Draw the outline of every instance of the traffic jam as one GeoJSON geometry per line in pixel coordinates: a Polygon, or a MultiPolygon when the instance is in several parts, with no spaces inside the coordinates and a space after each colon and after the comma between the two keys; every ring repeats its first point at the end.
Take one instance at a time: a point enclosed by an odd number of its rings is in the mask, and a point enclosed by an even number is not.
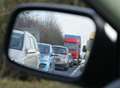
{"type": "Polygon", "coordinates": [[[8,53],[11,60],[17,63],[27,67],[41,71],[47,72],[48,73],[60,75],[72,77],[76,77],[80,75],[84,69],[84,67],[88,59],[89,54],[91,49],[95,34],[95,28],[91,20],[91,19],[86,18],[77,16],[60,13],[55,12],[51,12],[43,11],[45,12],[37,11],[28,11],[21,13],[21,14],[18,18],[13,29],[11,38],[9,46],[9,53],[8,53]],[[88,27],[84,25],[89,24],[89,27],[88,27]],[[88,29],[92,29],[89,32],[88,29]],[[72,26],[68,25],[71,24],[72,26]],[[40,19],[42,20],[37,20],[40,19]]]}
{"type": "Polygon", "coordinates": [[[58,74],[60,73],[61,75],[61,72],[58,71],[62,71],[64,75],[65,74],[68,75],[67,72],[70,72],[71,69],[71,72],[73,68],[73,70],[79,65],[80,65],[81,60],[80,57],[80,36],[70,35],[65,35],[64,40],[64,46],[58,45],[54,45],[43,43],[38,43],[39,50],[41,55],[40,60],[40,62],[39,69],[45,71],[54,72],[56,69],[56,73],[58,74]],[[66,71],[66,74],[65,72],[63,71],[66,71]]]}

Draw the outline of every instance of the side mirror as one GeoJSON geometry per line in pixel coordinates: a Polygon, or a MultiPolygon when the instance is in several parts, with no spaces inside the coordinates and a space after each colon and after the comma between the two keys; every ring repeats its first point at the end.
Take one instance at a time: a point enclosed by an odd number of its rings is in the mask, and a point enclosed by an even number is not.
{"type": "MultiPolygon", "coordinates": [[[[48,9],[44,5],[41,9],[41,6],[39,10],[37,6],[35,6],[33,10],[29,8],[14,14],[16,14],[16,17],[14,17],[15,22],[10,24],[15,24],[11,27],[12,29],[12,33],[10,37],[11,38],[10,45],[9,49],[10,49],[9,53],[9,57],[15,58],[23,58],[19,55],[21,55],[23,51],[22,47],[23,48],[29,47],[29,50],[26,50],[26,54],[28,54],[28,57],[22,55],[27,59],[22,61],[27,61],[27,63],[32,64],[28,66],[34,67],[31,65],[35,65],[37,68],[37,64],[41,64],[40,65],[41,68],[37,69],[39,72],[41,71],[45,72],[50,73],[53,75],[65,76],[66,77],[75,78],[79,76],[80,76],[81,71],[80,73],[79,68],[77,71],[73,71],[79,67],[80,52],[82,44],[87,42],[88,38],[88,35],[90,35],[92,31],[96,33],[96,25],[93,19],[90,17],[89,16],[86,10],[84,9],[80,11],[81,10],[75,10],[77,9],[72,10],[66,7],[66,12],[62,11],[63,10],[65,10],[64,8],[54,7],[56,10],[51,8],[51,10],[49,10],[51,6],[47,6],[49,7],[48,10],[44,10],[44,8],[48,9]],[[47,53],[46,55],[46,49],[50,51],[51,50],[52,51],[50,47],[52,47],[52,48],[55,53],[52,53],[51,56],[56,57],[52,59],[54,59],[54,62],[50,61],[50,65],[51,64],[53,64],[51,68],[49,66],[45,69],[46,64],[48,64],[49,63],[48,60],[50,57],[47,53]],[[69,61],[67,61],[69,57],[68,53],[64,53],[68,50],[73,60],[70,64],[69,61]],[[37,54],[35,50],[33,50],[33,48],[40,49],[40,55],[37,54]],[[68,65],[71,64],[71,63],[76,65],[74,69],[68,65]],[[59,69],[55,69],[52,67],[58,68],[60,68],[64,70],[64,72],[63,72],[59,69]],[[39,47],[35,47],[40,43],[43,44],[39,47]],[[76,13],[71,13],[71,11],[73,11],[76,13]],[[69,75],[69,70],[71,71],[69,75]],[[14,55],[17,54],[17,57],[14,55]],[[51,69],[53,70],[55,71],[51,71],[51,69]],[[60,12],[59,9],[61,9],[61,10],[60,12]],[[40,63],[38,62],[39,60],[40,62],[40,63]],[[28,46],[23,46],[26,45],[28,46]],[[20,53],[17,52],[19,51],[20,53]],[[53,66],[54,65],[55,63],[55,66],[53,66]],[[72,21],[72,25],[71,23],[72,21]],[[44,67],[43,65],[44,63],[44,67]]],[[[82,47],[84,48],[83,51],[86,52],[86,46],[82,47]]],[[[26,64],[23,65],[26,66],[26,64]]]]}
{"type": "MultiPolygon", "coordinates": [[[[7,38],[10,38],[10,42],[8,46],[8,55],[10,60],[12,60],[12,58],[17,59],[23,58],[20,56],[22,53],[22,47],[23,49],[24,41],[25,41],[30,47],[30,42],[27,42],[28,39],[31,39],[33,43],[37,46],[38,42],[46,44],[45,45],[41,47],[43,48],[40,52],[40,56],[39,58],[37,54],[33,54],[32,53],[36,52],[33,50],[29,50],[25,51],[32,54],[26,59],[31,65],[28,66],[36,65],[34,67],[36,66],[36,69],[33,70],[33,68],[26,70],[29,71],[37,73],[41,77],[47,77],[52,78],[57,80],[72,81],[79,79],[82,74],[82,72],[80,69],[80,64],[78,64],[80,57],[81,50],[84,52],[88,51],[87,50],[85,45],[82,50],[81,47],[83,44],[87,44],[87,40],[89,39],[89,35],[93,32],[96,33],[97,29],[99,30],[97,15],[98,14],[94,14],[94,11],[90,9],[84,8],[78,8],[78,9],[73,7],[48,5],[39,5],[37,6],[35,5],[29,6],[25,6],[19,8],[14,12],[10,21],[9,27],[8,27],[11,32],[10,36],[7,38]],[[48,47],[52,45],[58,46],[54,49],[55,53],[51,54],[51,56],[56,56],[58,57],[54,58],[54,62],[51,61],[52,67],[49,67],[49,63],[48,59],[50,58],[49,56],[45,54],[44,48],[50,48],[48,47]],[[66,62],[66,57],[67,59],[68,55],[64,55],[63,53],[67,48],[71,54],[72,60],[73,58],[72,64],[75,64],[74,68],[73,68],[69,66],[69,62],[66,62]],[[41,66],[38,70],[37,66],[41,66]],[[23,40],[24,39],[25,39],[23,42],[19,40],[23,40]],[[46,69],[46,63],[48,67],[46,69]],[[29,36],[25,38],[27,39],[24,38],[25,36],[29,36]],[[56,68],[60,68],[61,69],[56,69],[56,68]],[[31,58],[35,57],[34,58],[34,59],[31,58]],[[55,66],[52,65],[56,64],[55,65],[55,66]],[[17,53],[20,52],[21,52],[21,53],[17,53]]],[[[23,68],[27,68],[26,64],[23,61],[24,65],[22,63],[23,68]]],[[[18,62],[13,61],[17,64],[18,62]]],[[[89,56],[88,54],[88,58],[89,60],[89,56]]]]}

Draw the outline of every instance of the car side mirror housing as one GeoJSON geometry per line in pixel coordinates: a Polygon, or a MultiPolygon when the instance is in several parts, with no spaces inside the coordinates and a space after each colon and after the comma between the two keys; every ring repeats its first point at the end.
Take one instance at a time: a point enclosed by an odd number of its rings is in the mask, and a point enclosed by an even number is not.
{"type": "MultiPolygon", "coordinates": [[[[9,28],[11,31],[8,51],[9,59],[13,58],[17,59],[14,54],[19,54],[17,55],[21,54],[16,52],[16,51],[20,51],[22,55],[22,48],[24,47],[33,48],[25,52],[28,53],[28,58],[29,59],[23,60],[28,62],[21,62],[23,67],[27,69],[28,65],[26,66],[29,62],[31,70],[37,70],[39,74],[48,76],[46,74],[53,75],[59,79],[63,78],[67,79],[66,81],[71,80],[75,80],[79,79],[80,75],[79,61],[81,53],[81,47],[83,43],[86,43],[89,38],[88,34],[89,36],[93,31],[96,35],[96,26],[95,17],[96,15],[94,11],[88,8],[75,8],[70,6],[66,7],[67,6],[48,5],[46,4],[34,5],[26,4],[28,5],[18,7],[14,12],[11,18],[10,26],[9,28]],[[50,55],[53,56],[54,62],[50,61],[51,60],[50,58],[52,57],[47,56],[47,55],[49,51],[53,51],[55,52],[50,55]],[[45,69],[44,66],[48,63],[55,65],[56,66],[48,67],[49,69],[45,69]],[[73,60],[69,63],[68,59],[69,57],[69,53],[70,53],[73,60]],[[37,54],[34,49],[39,50],[40,54],[40,55],[37,54]],[[60,68],[64,70],[65,71],[61,74],[62,71],[60,69],[56,69],[56,68],[60,68]],[[75,65],[77,66],[70,67],[71,63],[75,65]],[[69,70],[71,70],[71,74],[69,74],[69,70]],[[48,47],[52,47],[53,50],[49,50],[52,49],[48,47]],[[27,47],[22,45],[26,45],[27,42],[27,47]],[[42,74],[41,72],[45,72],[45,74],[44,73],[42,74]],[[38,46],[38,41],[40,45],[38,46]],[[31,67],[35,67],[34,69],[32,68],[31,67]],[[23,23],[23,19],[25,20],[23,23]],[[76,70],[77,68],[77,71],[73,71],[76,70]],[[38,47],[36,47],[37,44],[38,47]],[[72,68],[76,67],[75,68],[75,69],[72,68]],[[49,20],[46,19],[51,19],[49,20]],[[72,24],[70,23],[73,22],[72,24]],[[75,29],[74,31],[72,30],[75,29]],[[46,62],[43,61],[48,61],[46,62]]],[[[19,65],[19,59],[18,62],[14,62],[19,65]]]]}
{"type": "MultiPolygon", "coordinates": [[[[82,8],[63,5],[47,4],[23,4],[25,5],[21,5],[13,12],[8,25],[8,31],[7,38],[5,44],[6,44],[5,48],[7,48],[5,52],[10,63],[17,67],[17,68],[22,70],[43,78],[48,78],[53,80],[57,80],[65,82],[72,82],[72,83],[80,81],[82,84],[82,82],[87,85],[91,82],[91,78],[95,84],[94,80],[95,73],[98,75],[100,74],[96,72],[101,72],[102,74],[102,70],[98,71],[97,66],[95,65],[99,65],[97,61],[101,61],[100,60],[104,54],[104,53],[100,51],[103,49],[107,52],[108,47],[103,47],[104,44],[109,46],[110,47],[111,42],[107,40],[106,35],[102,28],[104,28],[104,22],[96,13],[96,12],[89,8],[82,8]],[[28,63],[34,68],[29,67],[22,63],[22,64],[18,62],[12,61],[12,59],[18,59],[19,55],[18,50],[22,53],[22,49],[24,44],[23,40],[27,42],[28,46],[29,47],[36,48],[34,49],[39,50],[40,54],[36,53],[28,58],[27,59],[28,63]],[[91,37],[89,35],[94,32],[93,40],[91,49],[90,49],[89,53],[86,54],[88,55],[87,62],[85,68],[85,70],[81,72],[80,64],[78,63],[81,56],[81,51],[85,52],[87,51],[86,46],[83,46],[83,50],[82,51],[81,47],[83,44],[87,44],[87,40],[91,37]],[[57,46],[52,49],[56,52],[51,55],[52,56],[56,56],[58,57],[54,58],[54,62],[48,60],[51,58],[46,54],[46,48],[48,53],[49,47],[53,46],[53,45],[57,46]],[[65,63],[65,59],[68,59],[68,53],[64,54],[62,53],[68,51],[72,54],[71,55],[73,60],[72,64],[76,65],[72,67],[69,66],[69,62],[65,63]],[[45,66],[47,66],[46,64],[50,63],[50,64],[54,63],[52,67],[49,66],[50,69],[46,69],[45,66]],[[41,43],[44,45],[41,47],[36,47],[39,41],[41,43]],[[64,71],[54,69],[58,67],[64,69],[64,71]],[[101,46],[101,42],[103,43],[101,46]],[[29,60],[31,60],[30,64],[29,60]],[[14,55],[17,54],[18,56],[14,55]],[[24,37],[27,36],[26,38],[24,37]]],[[[27,53],[32,53],[35,51],[31,50],[28,50],[27,53]]]]}

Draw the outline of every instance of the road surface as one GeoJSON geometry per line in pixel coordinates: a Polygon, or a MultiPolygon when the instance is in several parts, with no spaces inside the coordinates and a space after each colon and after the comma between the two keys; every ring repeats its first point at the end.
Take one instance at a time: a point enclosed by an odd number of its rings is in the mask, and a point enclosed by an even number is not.
{"type": "Polygon", "coordinates": [[[61,75],[71,77],[77,77],[82,73],[81,69],[84,67],[80,65],[79,66],[75,66],[71,67],[67,70],[63,70],[57,69],[51,73],[53,73],[59,75],[61,75]]]}

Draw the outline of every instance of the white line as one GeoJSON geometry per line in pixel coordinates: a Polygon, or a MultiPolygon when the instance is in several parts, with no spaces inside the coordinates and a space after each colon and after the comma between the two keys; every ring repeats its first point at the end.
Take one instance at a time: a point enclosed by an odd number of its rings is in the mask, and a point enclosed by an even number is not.
{"type": "Polygon", "coordinates": [[[79,65],[71,74],[70,76],[75,76],[75,75],[78,71],[79,70],[80,70],[81,65],[79,65]]]}

